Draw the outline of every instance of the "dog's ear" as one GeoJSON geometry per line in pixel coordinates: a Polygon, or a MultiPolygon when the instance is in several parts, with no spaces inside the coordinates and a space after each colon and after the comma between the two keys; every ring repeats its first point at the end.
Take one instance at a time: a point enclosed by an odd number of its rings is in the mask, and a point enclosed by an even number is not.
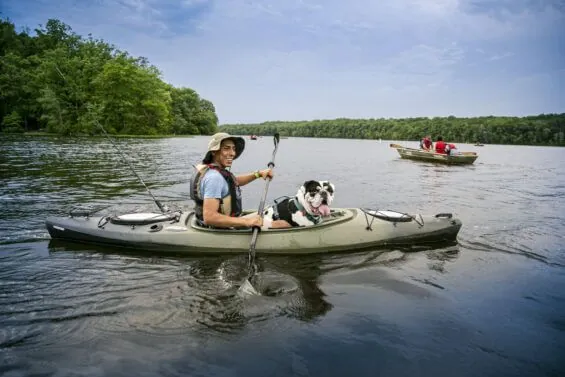
{"type": "Polygon", "coordinates": [[[315,190],[320,184],[318,181],[314,180],[310,180],[304,182],[303,186],[307,192],[313,190],[315,190]]]}
{"type": "Polygon", "coordinates": [[[324,184],[325,190],[331,193],[333,193],[335,190],[335,185],[333,184],[329,181],[325,181],[324,184]]]}

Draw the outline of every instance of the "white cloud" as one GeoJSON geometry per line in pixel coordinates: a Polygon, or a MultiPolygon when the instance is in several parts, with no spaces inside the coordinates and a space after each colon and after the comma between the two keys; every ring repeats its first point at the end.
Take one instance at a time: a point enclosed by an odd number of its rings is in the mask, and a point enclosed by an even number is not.
{"type": "Polygon", "coordinates": [[[190,8],[192,7],[210,3],[213,1],[211,0],[182,0],[180,3],[181,6],[185,8],[190,8]]]}
{"type": "Polygon", "coordinates": [[[495,54],[493,55],[488,58],[489,61],[495,61],[508,58],[511,57],[515,55],[513,52],[503,52],[505,53],[495,54]]]}
{"type": "MultiPolygon", "coordinates": [[[[527,32],[516,28],[517,21],[534,23],[535,16],[520,13],[501,22],[485,13],[466,14],[457,1],[351,1],[344,7],[342,1],[331,1],[316,3],[300,1],[277,2],[251,3],[232,1],[225,7],[219,7],[202,21],[208,26],[208,32],[195,38],[181,38],[170,50],[179,51],[183,45],[187,51],[197,50],[198,46],[207,45],[198,55],[207,63],[185,62],[183,71],[193,73],[183,75],[169,63],[164,63],[166,78],[195,88],[216,103],[222,121],[258,121],[270,119],[302,119],[347,116],[391,116],[440,115],[444,113],[481,111],[482,105],[458,98],[471,97],[480,102],[481,96],[476,97],[461,90],[461,65],[471,63],[466,44],[481,44],[473,49],[489,56],[495,60],[511,56],[489,47],[487,40],[502,40],[527,32]],[[287,43],[293,34],[298,34],[297,43],[287,43]]],[[[473,91],[490,91],[488,83],[483,81],[484,89],[473,84],[473,91]]],[[[497,101],[482,106],[490,109],[497,101]]]]}

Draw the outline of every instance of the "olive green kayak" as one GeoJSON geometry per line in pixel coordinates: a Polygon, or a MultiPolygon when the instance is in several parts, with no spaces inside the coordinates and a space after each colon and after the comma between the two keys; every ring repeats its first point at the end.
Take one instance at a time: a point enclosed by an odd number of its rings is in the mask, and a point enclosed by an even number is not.
{"type": "MultiPolygon", "coordinates": [[[[285,254],[306,254],[360,250],[387,245],[401,245],[433,242],[454,241],[462,225],[461,221],[446,212],[435,215],[411,215],[395,211],[354,208],[336,208],[319,224],[307,227],[262,230],[259,234],[256,245],[256,253],[285,254]]],[[[108,245],[139,250],[196,253],[236,253],[249,252],[252,229],[217,229],[202,227],[196,220],[193,212],[179,212],[163,213],[134,213],[119,215],[93,217],[86,213],[70,215],[66,217],[55,217],[46,219],[46,226],[51,238],[86,243],[108,245]]]]}

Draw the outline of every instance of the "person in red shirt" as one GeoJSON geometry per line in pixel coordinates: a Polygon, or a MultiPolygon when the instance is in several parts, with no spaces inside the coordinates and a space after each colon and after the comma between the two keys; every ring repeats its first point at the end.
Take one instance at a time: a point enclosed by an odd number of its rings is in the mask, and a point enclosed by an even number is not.
{"type": "Polygon", "coordinates": [[[435,152],[437,153],[444,154],[448,153],[446,151],[446,144],[443,140],[442,136],[438,136],[435,145],[435,152]]]}
{"type": "Polygon", "coordinates": [[[432,150],[433,149],[433,145],[431,139],[432,138],[428,135],[427,134],[420,142],[420,148],[425,150],[428,151],[432,150]]]}
{"type": "Polygon", "coordinates": [[[448,144],[447,144],[445,148],[446,154],[451,155],[455,155],[460,154],[455,144],[450,143],[448,144]]]}

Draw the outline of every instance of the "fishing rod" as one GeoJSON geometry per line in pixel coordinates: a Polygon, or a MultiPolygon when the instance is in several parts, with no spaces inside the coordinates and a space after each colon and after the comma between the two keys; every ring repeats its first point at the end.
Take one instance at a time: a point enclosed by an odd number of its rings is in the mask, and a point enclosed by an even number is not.
{"type": "MultiPolygon", "coordinates": [[[[130,168],[134,174],[140,181],[150,195],[157,206],[162,213],[168,212],[167,206],[163,206],[155,197],[143,180],[137,173],[133,167],[129,162],[125,156],[105,130],[103,126],[98,121],[94,116],[93,119],[95,123],[96,123],[114,147],[120,154],[122,158],[130,168]]],[[[56,64],[55,68],[57,72],[62,78],[65,83],[68,83],[68,81],[60,70],[56,64]]],[[[92,107],[90,104],[87,104],[88,111],[90,112],[92,107]]]]}
{"type": "Polygon", "coordinates": [[[122,152],[107,133],[103,127],[98,121],[97,119],[94,119],[95,122],[99,127],[114,147],[120,154],[122,158],[130,168],[134,174],[140,181],[152,198],[155,203],[162,213],[166,213],[169,209],[167,207],[162,205],[159,200],[157,200],[151,191],[147,186],[143,180],[137,173],[133,167],[122,152]]]}

